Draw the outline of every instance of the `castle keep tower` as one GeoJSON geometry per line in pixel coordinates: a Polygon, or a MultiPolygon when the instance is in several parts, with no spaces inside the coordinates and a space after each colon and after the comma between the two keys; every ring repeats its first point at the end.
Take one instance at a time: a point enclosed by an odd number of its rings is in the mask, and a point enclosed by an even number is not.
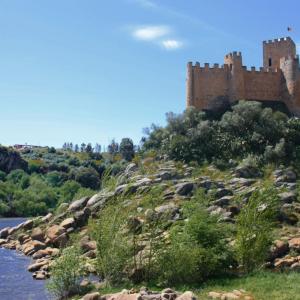
{"type": "Polygon", "coordinates": [[[291,38],[287,37],[288,38],[281,38],[277,40],[273,40],[265,41],[263,43],[263,64],[264,68],[280,68],[280,60],[281,58],[290,56],[295,57],[296,55],[296,48],[295,44],[291,38]]]}
{"type": "Polygon", "coordinates": [[[242,56],[240,52],[233,52],[226,55],[224,59],[224,65],[215,64],[211,66],[206,62],[202,67],[198,62],[194,65],[190,61],[187,66],[186,99],[187,107],[193,106],[201,110],[213,110],[227,103],[233,103],[239,100],[250,100],[274,102],[280,102],[284,103],[292,114],[300,116],[300,73],[298,56],[296,56],[296,48],[295,44],[291,38],[287,37],[263,42],[263,66],[258,71],[253,66],[249,71],[242,63],[242,56]]]}

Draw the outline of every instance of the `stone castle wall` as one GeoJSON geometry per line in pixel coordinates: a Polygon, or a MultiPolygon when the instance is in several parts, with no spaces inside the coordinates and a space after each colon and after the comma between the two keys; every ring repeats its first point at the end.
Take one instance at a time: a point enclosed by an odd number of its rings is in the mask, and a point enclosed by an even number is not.
{"type": "Polygon", "coordinates": [[[218,64],[210,65],[206,63],[203,65],[197,62],[194,66],[190,61],[187,67],[187,106],[192,106],[202,110],[210,110],[216,108],[223,103],[232,103],[242,99],[248,100],[267,101],[279,101],[285,103],[290,112],[300,116],[300,77],[299,60],[296,54],[296,50],[294,42],[290,38],[286,38],[265,42],[263,42],[263,58],[264,66],[257,70],[253,67],[249,70],[242,64],[242,56],[240,52],[233,52],[225,56],[224,61],[224,65],[220,66],[218,64]]]}
{"type": "Polygon", "coordinates": [[[280,91],[282,75],[280,70],[272,71],[273,70],[267,71],[262,70],[258,71],[253,69],[250,71],[246,70],[245,69],[243,73],[245,85],[244,99],[264,101],[280,101],[281,96],[281,91],[280,91]]]}

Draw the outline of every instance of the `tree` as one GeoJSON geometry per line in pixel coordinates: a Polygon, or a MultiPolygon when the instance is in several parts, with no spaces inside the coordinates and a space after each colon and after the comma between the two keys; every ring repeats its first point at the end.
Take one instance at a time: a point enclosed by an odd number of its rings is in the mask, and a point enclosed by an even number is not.
{"type": "Polygon", "coordinates": [[[120,153],[123,158],[128,161],[131,161],[133,159],[134,155],[134,146],[133,141],[129,138],[124,138],[121,140],[120,147],[120,153]]]}
{"type": "Polygon", "coordinates": [[[81,152],[84,152],[86,147],[86,144],[84,143],[82,143],[80,148],[81,152]]]}
{"type": "Polygon", "coordinates": [[[86,152],[88,153],[92,153],[93,151],[93,149],[91,143],[88,143],[85,149],[86,152]]]}
{"type": "Polygon", "coordinates": [[[75,175],[75,180],[80,183],[83,187],[94,189],[95,189],[99,188],[100,182],[99,174],[97,173],[95,169],[91,168],[80,167],[77,171],[75,175]]]}
{"type": "Polygon", "coordinates": [[[115,140],[114,138],[108,146],[108,150],[109,154],[111,154],[113,156],[118,153],[119,149],[119,145],[115,140]]]}
{"type": "Polygon", "coordinates": [[[74,149],[74,150],[76,153],[79,152],[79,148],[78,144],[75,144],[74,149]]]}

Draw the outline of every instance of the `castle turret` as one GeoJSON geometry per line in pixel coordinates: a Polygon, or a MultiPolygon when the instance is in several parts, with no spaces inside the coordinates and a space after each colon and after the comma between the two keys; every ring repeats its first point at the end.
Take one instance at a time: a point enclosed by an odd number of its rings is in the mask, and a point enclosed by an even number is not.
{"type": "Polygon", "coordinates": [[[263,43],[263,65],[265,69],[270,68],[274,69],[280,67],[280,59],[283,57],[289,57],[287,56],[295,57],[296,53],[296,48],[295,44],[291,38],[289,37],[285,37],[287,38],[282,38],[273,40],[265,41],[263,43]]]}
{"type": "Polygon", "coordinates": [[[299,60],[299,56],[289,56],[287,57],[282,57],[280,60],[280,68],[282,71],[283,76],[285,81],[284,82],[283,89],[282,93],[285,95],[284,99],[287,106],[289,107],[290,111],[295,111],[298,115],[300,112],[300,79],[299,60]]]}
{"type": "Polygon", "coordinates": [[[186,103],[187,107],[192,106],[194,105],[193,96],[193,83],[194,79],[193,72],[193,67],[192,62],[189,62],[187,65],[187,70],[186,87],[186,103]]]}
{"type": "Polygon", "coordinates": [[[241,52],[234,52],[227,54],[224,59],[224,64],[228,66],[230,71],[229,86],[229,97],[231,102],[234,102],[241,99],[244,99],[244,80],[242,64],[242,57],[241,52]]]}

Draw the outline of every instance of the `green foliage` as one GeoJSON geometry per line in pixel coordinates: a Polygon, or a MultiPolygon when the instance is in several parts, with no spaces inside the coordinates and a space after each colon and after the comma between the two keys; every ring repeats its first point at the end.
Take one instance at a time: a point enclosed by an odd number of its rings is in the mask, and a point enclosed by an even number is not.
{"type": "Polygon", "coordinates": [[[55,262],[51,267],[51,278],[47,285],[48,290],[56,297],[59,299],[66,299],[70,296],[78,293],[80,288],[80,278],[84,275],[83,262],[80,256],[80,251],[75,247],[74,246],[64,249],[62,254],[55,262]]]}
{"type": "Polygon", "coordinates": [[[98,173],[92,168],[88,168],[80,167],[76,172],[75,176],[75,180],[80,183],[83,187],[88,188],[95,189],[99,188],[100,182],[100,178],[98,173]]]}
{"type": "Polygon", "coordinates": [[[160,272],[159,276],[164,283],[173,284],[190,284],[202,282],[208,278],[219,276],[227,272],[234,262],[232,253],[225,238],[229,236],[230,232],[230,228],[226,225],[217,222],[217,218],[209,215],[199,202],[195,201],[184,206],[184,214],[189,218],[179,226],[175,226],[171,231],[171,242],[169,246],[162,250],[159,256],[159,268],[160,272]]]}
{"type": "Polygon", "coordinates": [[[2,171],[6,173],[8,173],[16,169],[20,169],[27,170],[28,165],[26,161],[21,157],[20,153],[12,148],[8,148],[0,145],[0,171],[2,171]]]}
{"type": "Polygon", "coordinates": [[[0,181],[5,181],[6,179],[6,173],[2,171],[0,171],[0,181]]]}
{"type": "Polygon", "coordinates": [[[274,225],[275,217],[278,210],[279,198],[278,200],[277,192],[272,186],[267,186],[261,190],[257,190],[253,193],[248,202],[239,215],[237,221],[237,230],[236,247],[237,257],[240,263],[246,272],[249,272],[261,266],[267,257],[268,251],[272,241],[272,232],[274,225]]]}
{"type": "Polygon", "coordinates": [[[4,202],[0,200],[0,216],[4,216],[8,213],[10,209],[8,205],[4,202]]]}
{"type": "Polygon", "coordinates": [[[125,277],[125,268],[130,257],[130,247],[124,231],[127,223],[125,209],[115,204],[116,205],[110,205],[105,208],[100,215],[98,220],[93,222],[91,225],[93,236],[97,243],[97,268],[98,274],[106,279],[108,283],[113,284],[119,283],[123,281],[125,277]]]}
{"type": "Polygon", "coordinates": [[[172,159],[179,160],[183,160],[187,162],[194,161],[201,163],[208,161],[225,161],[231,159],[241,159],[250,154],[262,157],[265,162],[270,162],[275,161],[276,163],[287,162],[293,159],[299,159],[297,150],[300,145],[300,119],[290,119],[281,112],[275,112],[268,108],[263,108],[260,102],[240,101],[239,104],[232,107],[232,111],[228,111],[224,113],[220,120],[215,120],[211,119],[204,113],[191,108],[187,109],[183,114],[177,115],[171,113],[167,114],[167,127],[162,127],[152,126],[151,129],[147,130],[148,138],[144,140],[143,148],[145,152],[152,149],[156,150],[163,154],[167,154],[172,159]]]}
{"type": "Polygon", "coordinates": [[[50,186],[54,187],[58,187],[62,185],[67,178],[67,175],[65,173],[56,171],[52,171],[52,172],[47,173],[46,177],[46,181],[48,182],[50,186]]]}
{"type": "MultiPolygon", "coordinates": [[[[40,149],[27,149],[21,152],[22,158],[27,161],[29,166],[27,171],[22,169],[11,170],[8,174],[0,170],[0,179],[1,187],[0,191],[1,215],[8,216],[34,216],[44,214],[55,209],[61,203],[68,203],[85,195],[89,196],[96,192],[92,191],[100,187],[100,178],[106,167],[110,168],[109,164],[105,165],[99,153],[73,153],[69,151],[59,151],[49,148],[44,148],[40,149]]],[[[7,148],[7,153],[13,153],[12,156],[20,154],[7,148]]],[[[5,163],[11,163],[7,159],[5,163]]]]}
{"type": "Polygon", "coordinates": [[[134,155],[134,146],[133,141],[129,138],[123,138],[121,141],[119,149],[121,155],[123,159],[128,160],[126,161],[131,161],[133,159],[134,155]]]}

